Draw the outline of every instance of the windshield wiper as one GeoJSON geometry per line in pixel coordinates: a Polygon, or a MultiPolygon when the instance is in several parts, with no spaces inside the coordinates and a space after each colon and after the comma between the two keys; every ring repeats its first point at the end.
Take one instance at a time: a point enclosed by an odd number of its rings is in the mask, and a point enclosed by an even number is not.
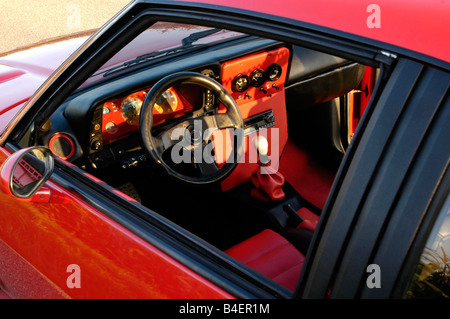
{"type": "MultiPolygon", "coordinates": [[[[126,69],[152,60],[157,58],[161,58],[176,55],[174,54],[179,53],[196,48],[206,46],[204,45],[192,45],[186,48],[182,46],[177,47],[153,52],[137,57],[131,60],[127,61],[120,65],[111,68],[103,72],[103,76],[105,77],[111,74],[121,70],[126,69]]],[[[96,75],[102,74],[102,72],[95,74],[96,75]]]]}
{"type": "MultiPolygon", "coordinates": [[[[103,72],[103,77],[107,76],[118,71],[132,67],[149,61],[157,58],[161,58],[174,55],[178,53],[184,52],[188,50],[197,49],[197,48],[207,46],[207,44],[202,44],[194,45],[192,44],[200,39],[210,35],[218,32],[223,29],[210,29],[193,33],[186,37],[181,40],[182,44],[176,47],[153,52],[139,56],[131,60],[127,61],[120,65],[109,69],[103,72]]],[[[95,74],[96,75],[102,74],[102,72],[95,74]]]]}
{"type": "Polygon", "coordinates": [[[182,47],[185,47],[190,46],[195,42],[200,39],[221,31],[222,31],[222,29],[216,28],[212,29],[197,32],[193,33],[186,37],[182,39],[182,47]]]}

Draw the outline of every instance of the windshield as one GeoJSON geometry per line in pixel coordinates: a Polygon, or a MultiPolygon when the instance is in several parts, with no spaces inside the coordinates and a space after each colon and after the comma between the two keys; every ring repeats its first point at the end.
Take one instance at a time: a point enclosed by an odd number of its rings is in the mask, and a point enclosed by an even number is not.
{"type": "Polygon", "coordinates": [[[167,22],[157,22],[139,35],[110,59],[93,75],[84,83],[84,85],[93,83],[109,75],[136,65],[167,56],[197,47],[207,45],[243,35],[241,33],[201,26],[167,22]],[[144,46],[142,43],[149,44],[144,46]]]}

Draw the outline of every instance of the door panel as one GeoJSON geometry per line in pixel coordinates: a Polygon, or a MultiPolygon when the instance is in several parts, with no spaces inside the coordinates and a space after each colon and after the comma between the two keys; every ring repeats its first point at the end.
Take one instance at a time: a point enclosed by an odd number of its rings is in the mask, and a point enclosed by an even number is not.
{"type": "MultiPolygon", "coordinates": [[[[11,196],[0,194],[0,249],[1,257],[0,280],[1,288],[12,297],[21,298],[198,298],[230,298],[230,295],[179,263],[82,201],[76,194],[65,191],[62,187],[49,180],[46,185],[50,188],[59,192],[66,192],[71,202],[64,204],[44,204],[18,201],[11,196]]],[[[4,162],[9,153],[1,148],[0,163],[4,162]]]]}

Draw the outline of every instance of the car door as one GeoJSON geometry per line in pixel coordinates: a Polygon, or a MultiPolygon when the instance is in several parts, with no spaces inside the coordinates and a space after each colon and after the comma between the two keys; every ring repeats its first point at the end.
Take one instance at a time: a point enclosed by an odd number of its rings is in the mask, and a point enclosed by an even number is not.
{"type": "Polygon", "coordinates": [[[401,57],[396,63],[390,78],[378,100],[373,102],[373,108],[358,137],[353,143],[334,186],[336,191],[329,197],[326,218],[321,220],[322,226],[316,240],[299,289],[300,296],[310,298],[322,298],[326,296],[338,298],[399,298],[403,297],[425,243],[431,222],[439,211],[433,206],[443,202],[448,194],[448,160],[450,155],[448,145],[450,104],[448,93],[450,75],[445,71],[427,66],[401,57]],[[375,287],[367,283],[373,271],[374,265],[379,276],[379,286],[375,287]]]}
{"type": "MultiPolygon", "coordinates": [[[[17,298],[127,298],[131,297],[152,298],[177,298],[181,297],[202,298],[230,297],[232,296],[178,261],[190,258],[172,247],[177,245],[168,239],[161,243],[162,232],[158,227],[146,221],[139,220],[127,198],[118,199],[104,191],[98,192],[101,182],[81,170],[76,178],[71,171],[70,164],[56,159],[56,166],[51,178],[45,185],[50,194],[46,201],[31,199],[22,199],[1,193],[0,232],[1,241],[0,280],[1,289],[9,296],[17,298]],[[171,251],[172,257],[162,251],[171,251]]],[[[7,130],[3,131],[0,158],[3,168],[12,154],[20,149],[17,137],[25,133],[28,119],[34,117],[40,111],[34,107],[18,115],[7,130]],[[11,127],[17,129],[12,133],[11,127]]],[[[35,101],[54,95],[56,88],[65,91],[68,87],[61,70],[74,74],[73,69],[83,69],[81,64],[71,64],[70,58],[29,101],[29,105],[43,105],[35,101]]],[[[84,52],[88,56],[95,56],[90,52],[84,52]]],[[[99,42],[95,49],[102,49],[99,42]]],[[[103,38],[100,31],[96,36],[103,38]]]]}
{"type": "MultiPolygon", "coordinates": [[[[0,268],[1,290],[11,297],[23,299],[88,298],[173,298],[186,297],[193,298],[230,297],[230,295],[193,272],[149,243],[153,239],[138,237],[143,228],[132,221],[131,217],[124,215],[123,209],[106,197],[102,199],[92,193],[90,187],[98,187],[97,182],[88,177],[85,182],[93,184],[89,186],[64,173],[62,168],[57,164],[51,180],[44,185],[52,194],[43,201],[38,194],[37,201],[24,200],[0,192],[1,211],[0,216],[0,249],[1,253],[0,268]],[[121,226],[127,217],[127,228],[121,226]]],[[[1,148],[0,162],[5,163],[11,153],[6,147],[1,148]]],[[[152,236],[158,236],[153,231],[152,236]]]]}

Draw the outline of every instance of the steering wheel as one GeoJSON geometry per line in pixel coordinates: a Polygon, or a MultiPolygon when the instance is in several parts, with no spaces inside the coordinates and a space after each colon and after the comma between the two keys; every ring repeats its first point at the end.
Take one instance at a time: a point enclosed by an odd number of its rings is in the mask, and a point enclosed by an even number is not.
{"type": "Polygon", "coordinates": [[[195,184],[206,184],[220,181],[231,173],[237,165],[243,152],[243,133],[244,123],[238,107],[235,101],[228,91],[216,81],[205,75],[193,72],[178,72],[165,77],[156,83],[147,94],[140,111],[140,133],[144,146],[155,162],[161,164],[168,174],[182,181],[195,184]],[[168,89],[179,84],[194,84],[199,85],[211,91],[226,109],[226,113],[218,113],[217,108],[210,109],[205,106],[177,119],[164,129],[155,137],[152,132],[153,122],[153,109],[160,96],[168,89]],[[212,135],[214,131],[222,129],[234,129],[234,139],[231,156],[221,168],[216,163],[214,155],[210,156],[204,156],[212,153],[212,135]],[[196,168],[194,176],[180,172],[167,163],[166,156],[162,155],[171,149],[171,159],[173,163],[188,162],[193,164],[196,168]]]}

